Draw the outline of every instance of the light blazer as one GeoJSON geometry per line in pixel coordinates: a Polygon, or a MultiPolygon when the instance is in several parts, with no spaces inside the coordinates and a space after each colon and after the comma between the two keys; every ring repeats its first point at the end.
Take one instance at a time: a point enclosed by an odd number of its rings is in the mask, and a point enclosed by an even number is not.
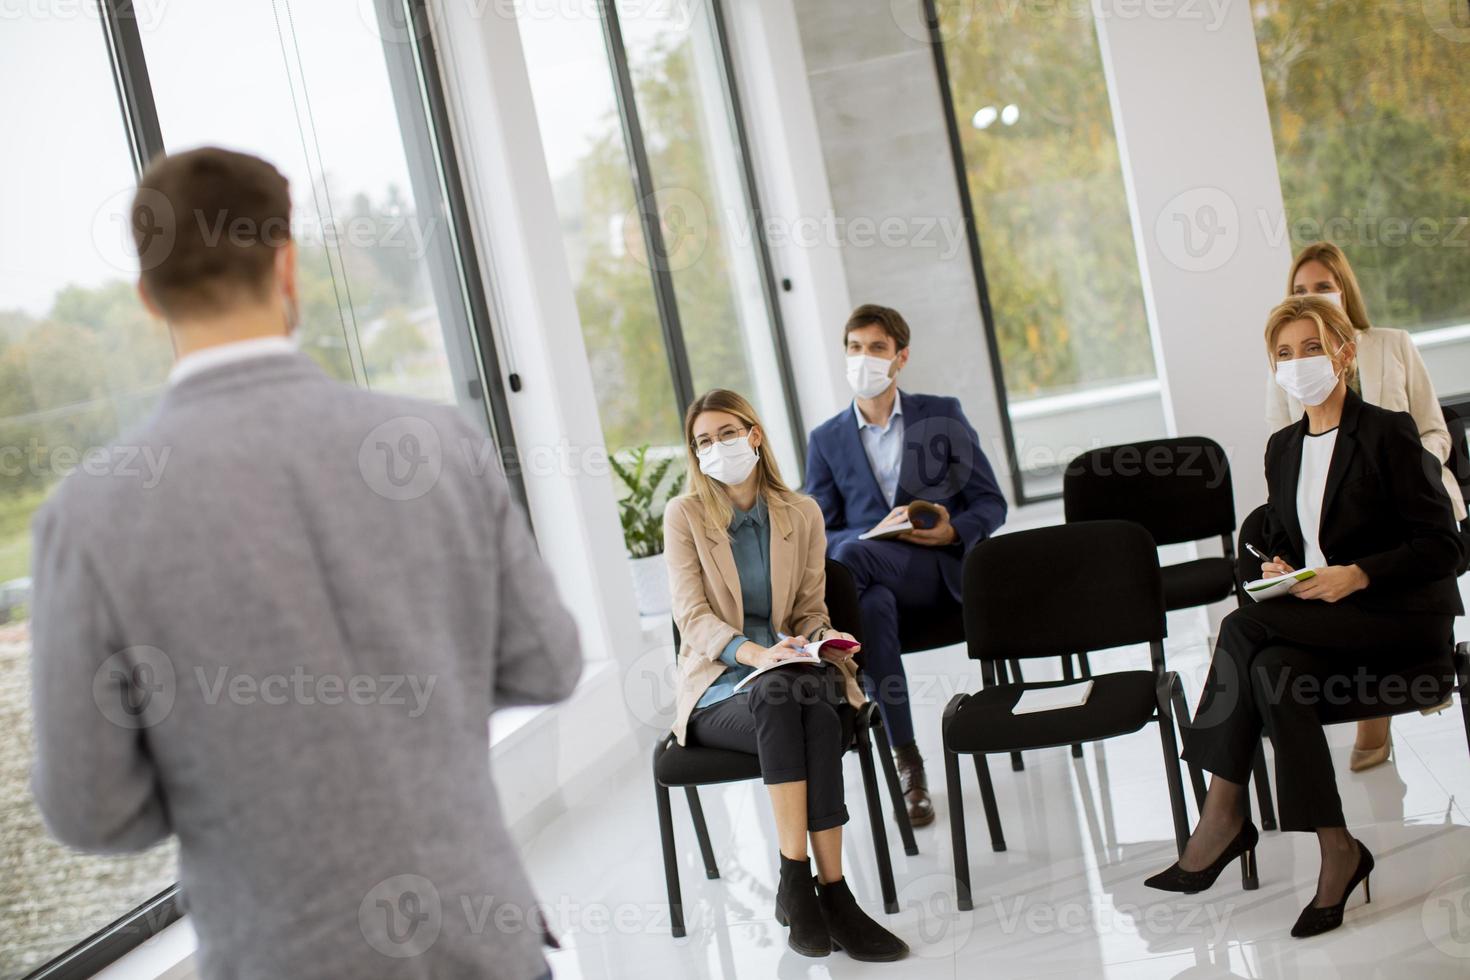
{"type": "MultiPolygon", "coordinates": [[[[719,655],[733,638],[743,633],[744,613],[741,585],[727,529],[708,526],[700,502],[690,494],[671,499],[664,514],[665,552],[670,578],[673,616],[680,634],[676,711],[673,733],[683,746],[688,719],[700,697],[727,667],[719,655]]],[[[797,494],[790,500],[767,498],[770,531],[771,629],[816,641],[832,630],[825,602],[825,533],[821,508],[809,497],[797,494]]],[[[866,700],[857,682],[855,665],[850,661],[837,668],[845,672],[847,700],[856,707],[866,700]]]]}
{"type": "MultiPolygon", "coordinates": [[[[1394,411],[1408,412],[1414,419],[1422,445],[1442,463],[1441,476],[1457,521],[1466,519],[1467,510],[1457,481],[1447,466],[1451,440],[1435,390],[1421,355],[1408,332],[1391,328],[1373,327],[1356,335],[1361,394],[1364,402],[1394,411]]],[[[1275,383],[1274,376],[1268,376],[1266,411],[1267,423],[1273,433],[1301,419],[1305,410],[1301,403],[1288,395],[1275,383]]]]}

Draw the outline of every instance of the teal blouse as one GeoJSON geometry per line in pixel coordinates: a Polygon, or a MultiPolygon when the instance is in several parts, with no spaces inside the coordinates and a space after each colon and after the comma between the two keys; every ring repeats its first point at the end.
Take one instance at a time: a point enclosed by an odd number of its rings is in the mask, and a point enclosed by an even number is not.
{"type": "Polygon", "coordinates": [[[727,666],[696,703],[696,708],[704,708],[733,696],[734,686],[755,669],[737,661],[735,655],[739,647],[747,641],[763,646],[773,646],[777,641],[771,626],[771,586],[768,512],[764,499],[760,497],[749,511],[735,510],[729,527],[730,541],[740,582],[744,617],[742,633],[727,644],[719,658],[727,666]]]}

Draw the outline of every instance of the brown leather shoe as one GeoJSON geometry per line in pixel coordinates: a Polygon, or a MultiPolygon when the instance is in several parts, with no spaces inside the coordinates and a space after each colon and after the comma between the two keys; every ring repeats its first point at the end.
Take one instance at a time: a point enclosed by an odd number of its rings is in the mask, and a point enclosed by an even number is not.
{"type": "Polygon", "coordinates": [[[894,758],[911,825],[916,828],[927,826],[935,820],[935,814],[929,794],[923,760],[915,743],[894,749],[894,758]]]}

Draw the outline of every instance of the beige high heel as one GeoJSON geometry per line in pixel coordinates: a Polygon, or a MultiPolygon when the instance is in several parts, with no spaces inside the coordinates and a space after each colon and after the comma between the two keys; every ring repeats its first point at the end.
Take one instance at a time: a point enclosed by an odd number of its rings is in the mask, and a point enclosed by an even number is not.
{"type": "Polygon", "coordinates": [[[1390,734],[1382,745],[1371,749],[1361,749],[1354,747],[1351,752],[1350,763],[1350,771],[1359,772],[1373,768],[1386,762],[1390,757],[1392,746],[1392,734],[1390,734]]]}

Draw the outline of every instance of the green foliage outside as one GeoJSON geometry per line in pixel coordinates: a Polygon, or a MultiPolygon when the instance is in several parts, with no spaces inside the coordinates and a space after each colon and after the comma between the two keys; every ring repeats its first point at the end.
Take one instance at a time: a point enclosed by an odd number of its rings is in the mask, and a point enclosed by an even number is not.
{"type": "Polygon", "coordinates": [[[1369,314],[1374,324],[1412,330],[1470,323],[1470,46],[1434,29],[1436,15],[1449,16],[1452,0],[1257,0],[1253,9],[1292,248],[1324,237],[1344,247],[1362,287],[1369,314]]]}
{"type": "Polygon", "coordinates": [[[631,558],[641,558],[659,554],[664,551],[663,514],[668,500],[682,492],[686,474],[680,471],[669,483],[666,489],[661,489],[670,468],[681,461],[677,455],[670,454],[657,458],[650,457],[650,446],[646,444],[610,457],[612,469],[621,482],[624,493],[618,505],[626,548],[631,558]]]}

